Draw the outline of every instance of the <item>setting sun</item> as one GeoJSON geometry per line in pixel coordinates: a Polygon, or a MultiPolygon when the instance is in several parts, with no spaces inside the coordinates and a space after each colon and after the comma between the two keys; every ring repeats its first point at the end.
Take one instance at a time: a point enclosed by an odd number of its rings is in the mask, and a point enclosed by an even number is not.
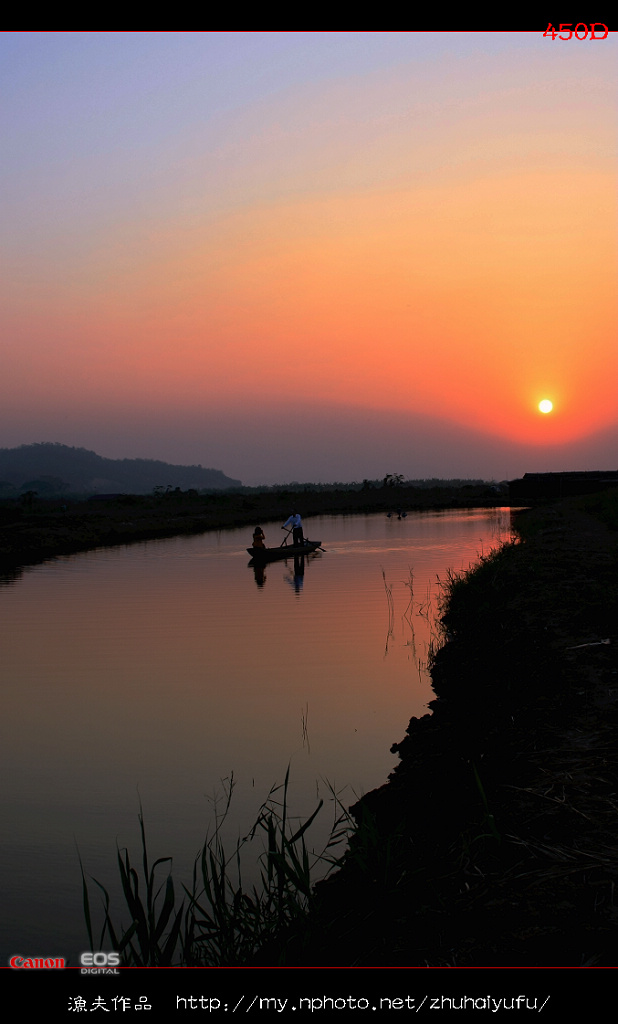
{"type": "Polygon", "coordinates": [[[547,399],[543,399],[539,404],[538,408],[542,413],[546,414],[551,412],[553,408],[553,403],[547,399]]]}

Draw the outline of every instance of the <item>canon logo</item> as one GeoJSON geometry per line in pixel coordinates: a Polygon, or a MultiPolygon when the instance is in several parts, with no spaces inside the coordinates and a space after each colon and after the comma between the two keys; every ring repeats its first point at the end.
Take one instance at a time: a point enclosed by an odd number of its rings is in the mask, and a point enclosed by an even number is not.
{"type": "Polygon", "coordinates": [[[31,957],[25,958],[19,955],[15,955],[9,961],[10,968],[21,969],[65,969],[65,959],[60,957],[53,958],[31,957]]]}

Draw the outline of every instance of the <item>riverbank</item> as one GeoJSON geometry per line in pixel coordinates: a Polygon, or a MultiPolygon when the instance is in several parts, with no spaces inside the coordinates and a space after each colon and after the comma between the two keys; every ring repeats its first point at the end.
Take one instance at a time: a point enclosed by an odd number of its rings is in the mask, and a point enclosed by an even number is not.
{"type": "MultiPolygon", "coordinates": [[[[104,546],[120,545],[179,535],[285,521],[296,505],[303,516],[387,512],[400,508],[410,511],[438,508],[492,507],[504,504],[507,496],[486,485],[465,485],[461,487],[387,487],[364,490],[343,490],[295,492],[285,490],[253,494],[224,492],[201,495],[194,491],[175,491],[155,496],[121,495],[84,501],[31,499],[28,505],[13,500],[0,502],[0,571],[9,571],[22,565],[35,564],[50,558],[104,546]]],[[[275,546],[280,543],[280,533],[266,542],[275,546]]]]}
{"type": "Polygon", "coordinates": [[[506,547],[465,578],[451,581],[443,622],[445,643],[434,659],[432,714],[410,721],[405,737],[393,746],[401,761],[385,785],[363,797],[352,810],[358,828],[342,870],[317,887],[316,906],[308,927],[264,951],[259,962],[309,966],[615,966],[618,961],[615,887],[618,874],[618,664],[616,656],[618,609],[618,496],[613,492],[526,512],[518,519],[521,542],[506,547]]]}

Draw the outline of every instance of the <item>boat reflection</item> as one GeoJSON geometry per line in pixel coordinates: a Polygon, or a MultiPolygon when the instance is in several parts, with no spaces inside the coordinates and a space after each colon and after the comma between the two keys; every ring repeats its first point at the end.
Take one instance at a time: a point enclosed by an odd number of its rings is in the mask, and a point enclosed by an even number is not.
{"type": "MultiPolygon", "coordinates": [[[[289,553],[285,556],[279,555],[276,560],[284,562],[287,573],[283,578],[294,590],[296,594],[300,594],[304,583],[306,564],[322,557],[311,549],[312,553],[307,555],[289,553]],[[288,564],[292,561],[293,567],[288,564]]],[[[248,565],[253,571],[255,582],[258,588],[264,588],[267,577],[266,569],[269,564],[269,560],[252,558],[248,565]]]]}

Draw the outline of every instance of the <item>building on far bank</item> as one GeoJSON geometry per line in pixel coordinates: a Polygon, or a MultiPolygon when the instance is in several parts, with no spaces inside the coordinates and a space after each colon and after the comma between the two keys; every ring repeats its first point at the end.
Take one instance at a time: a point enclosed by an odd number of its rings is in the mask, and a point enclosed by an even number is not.
{"type": "Polygon", "coordinates": [[[509,481],[510,502],[524,504],[532,501],[553,500],[598,492],[618,485],[618,469],[608,471],[595,471],[540,473],[527,473],[520,479],[509,481]]]}

